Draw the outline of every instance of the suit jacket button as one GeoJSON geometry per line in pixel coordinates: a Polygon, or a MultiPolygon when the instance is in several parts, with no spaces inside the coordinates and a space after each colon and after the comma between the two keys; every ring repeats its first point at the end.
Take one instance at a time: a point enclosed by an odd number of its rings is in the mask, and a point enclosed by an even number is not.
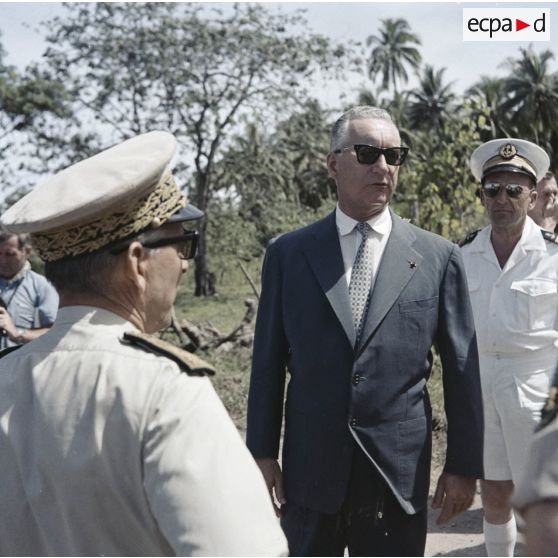
{"type": "Polygon", "coordinates": [[[354,386],[358,385],[361,379],[361,375],[359,373],[355,373],[352,378],[352,382],[354,386]]]}
{"type": "Polygon", "coordinates": [[[353,417],[350,421],[350,425],[351,427],[355,427],[358,426],[358,421],[357,419],[353,417]]]}

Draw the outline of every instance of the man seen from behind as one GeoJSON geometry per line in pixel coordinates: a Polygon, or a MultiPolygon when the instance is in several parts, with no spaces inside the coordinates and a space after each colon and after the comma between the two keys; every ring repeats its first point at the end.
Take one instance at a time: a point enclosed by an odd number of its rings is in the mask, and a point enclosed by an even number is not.
{"type": "Polygon", "coordinates": [[[170,324],[173,303],[183,274],[196,251],[197,234],[191,227],[203,214],[185,200],[168,168],[177,143],[172,133],[153,131],[131,139],[65,169],[24,197],[2,216],[3,223],[14,232],[29,232],[45,264],[45,273],[60,292],[60,309],[53,327],[39,339],[0,358],[0,555],[217,556],[274,556],[287,554],[286,544],[268,498],[262,476],[206,376],[213,368],[201,359],[151,335],[170,324]]]}

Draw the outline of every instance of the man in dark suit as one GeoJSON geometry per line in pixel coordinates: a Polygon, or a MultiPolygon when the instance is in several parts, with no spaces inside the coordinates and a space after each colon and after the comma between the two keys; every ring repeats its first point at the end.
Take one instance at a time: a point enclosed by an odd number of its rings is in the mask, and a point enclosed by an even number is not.
{"type": "Polygon", "coordinates": [[[402,220],[387,207],[397,184],[398,170],[407,152],[387,111],[371,107],[356,107],[343,114],[333,127],[327,165],[331,177],[336,181],[339,201],[335,212],[308,227],[283,235],[269,246],[264,263],[248,408],[247,443],[263,472],[271,497],[275,496],[292,555],[342,555],[347,546],[351,555],[420,555],[424,554],[431,453],[431,410],[426,384],[432,365],[431,347],[436,343],[441,357],[448,430],[446,464],[435,491],[434,506],[443,508],[437,521],[444,522],[471,506],[477,479],[482,476],[482,406],[474,325],[461,258],[457,246],[402,220]],[[285,407],[285,431],[281,472],[278,460],[287,368],[290,374],[285,407]]]}

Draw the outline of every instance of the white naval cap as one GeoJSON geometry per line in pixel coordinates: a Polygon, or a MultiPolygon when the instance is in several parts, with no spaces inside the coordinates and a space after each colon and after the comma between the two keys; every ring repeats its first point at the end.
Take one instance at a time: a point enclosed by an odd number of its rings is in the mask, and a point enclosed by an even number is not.
{"type": "Polygon", "coordinates": [[[549,157],[543,149],[534,143],[525,140],[514,138],[502,138],[489,141],[479,146],[471,156],[470,163],[471,171],[477,180],[482,181],[487,176],[495,172],[513,172],[525,174],[530,177],[536,182],[544,176],[550,165],[549,157]]]}
{"type": "Polygon", "coordinates": [[[176,150],[176,138],[168,132],[154,131],[137,136],[66,168],[41,184],[13,205],[1,216],[0,221],[10,231],[16,233],[31,233],[32,240],[41,258],[48,262],[92,252],[124,238],[135,235],[144,230],[158,227],[165,223],[199,219],[204,213],[189,203],[177,187],[168,166],[176,150]]]}

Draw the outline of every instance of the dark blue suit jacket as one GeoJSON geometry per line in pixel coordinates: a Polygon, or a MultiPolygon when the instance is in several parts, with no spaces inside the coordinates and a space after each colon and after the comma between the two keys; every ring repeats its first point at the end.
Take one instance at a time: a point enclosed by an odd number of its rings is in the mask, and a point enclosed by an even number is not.
{"type": "Polygon", "coordinates": [[[362,337],[357,347],[334,212],[315,224],[279,237],[267,250],[262,277],[262,292],[256,326],[252,375],[249,394],[247,444],[255,457],[278,457],[283,411],[286,417],[282,463],[287,500],[328,514],[339,511],[346,493],[355,439],[375,463],[407,513],[415,513],[427,504],[431,455],[431,409],[426,384],[432,365],[431,347],[436,343],[442,360],[444,393],[448,428],[446,472],[482,478],[483,419],[476,340],[465,275],[459,251],[452,243],[407,223],[392,213],[393,226],[378,272],[362,337]],[[286,369],[290,374],[284,410],[286,369]]]}

